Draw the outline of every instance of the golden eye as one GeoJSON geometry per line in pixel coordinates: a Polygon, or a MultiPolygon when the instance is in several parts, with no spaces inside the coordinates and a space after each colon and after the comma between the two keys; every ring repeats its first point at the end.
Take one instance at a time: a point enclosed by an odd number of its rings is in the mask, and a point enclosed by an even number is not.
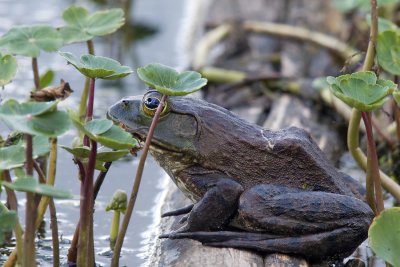
{"type": "MultiPolygon", "coordinates": [[[[148,97],[143,100],[143,109],[146,114],[153,117],[160,103],[160,101],[158,98],[154,97],[148,97]]],[[[165,102],[163,110],[161,113],[161,115],[165,115],[164,114],[167,110],[167,105],[165,102]]]]}

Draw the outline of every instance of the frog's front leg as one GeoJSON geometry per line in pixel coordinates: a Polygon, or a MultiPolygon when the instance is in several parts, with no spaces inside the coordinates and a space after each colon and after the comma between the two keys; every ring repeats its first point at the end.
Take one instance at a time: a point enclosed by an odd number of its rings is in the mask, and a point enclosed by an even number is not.
{"type": "Polygon", "coordinates": [[[243,191],[243,188],[240,184],[221,173],[204,171],[197,169],[192,169],[181,173],[176,183],[186,195],[193,199],[199,199],[192,207],[183,226],[175,232],[202,231],[211,231],[221,229],[222,226],[226,225],[237,211],[240,196],[243,191]]]}

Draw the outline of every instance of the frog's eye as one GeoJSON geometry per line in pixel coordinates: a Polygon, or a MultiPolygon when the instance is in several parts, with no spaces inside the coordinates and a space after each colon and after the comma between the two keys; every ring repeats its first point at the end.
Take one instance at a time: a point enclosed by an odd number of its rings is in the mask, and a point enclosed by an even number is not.
{"type": "MultiPolygon", "coordinates": [[[[143,100],[143,110],[146,114],[153,117],[160,103],[160,101],[158,98],[154,97],[148,97],[143,100]]],[[[161,111],[161,115],[165,114],[165,113],[167,109],[167,105],[165,104],[162,113],[161,111]]]]}

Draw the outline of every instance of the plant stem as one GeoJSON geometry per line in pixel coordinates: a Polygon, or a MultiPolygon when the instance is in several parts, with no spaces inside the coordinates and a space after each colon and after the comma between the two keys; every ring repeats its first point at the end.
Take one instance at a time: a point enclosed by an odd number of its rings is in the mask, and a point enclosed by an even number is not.
{"type": "MultiPolygon", "coordinates": [[[[69,263],[76,263],[77,259],[77,247],[79,236],[80,221],[78,221],[74,234],[72,239],[70,248],[68,249],[68,253],[67,257],[69,263]]],[[[99,173],[94,185],[94,189],[93,202],[96,200],[98,193],[112,163],[113,162],[105,162],[104,166],[106,170],[99,173]]]]}
{"type": "MultiPolygon", "coordinates": [[[[48,177],[45,182],[49,185],[53,186],[55,182],[56,173],[57,155],[57,138],[50,138],[50,147],[49,164],[48,177]]],[[[42,196],[41,200],[38,207],[38,213],[37,218],[35,224],[37,229],[43,219],[43,218],[48,205],[51,198],[47,196],[42,196]]],[[[40,178],[40,173],[41,169],[39,168],[34,169],[38,172],[40,178]]]]}
{"type": "Polygon", "coordinates": [[[90,78],[89,95],[88,101],[87,110],[85,121],[87,122],[91,120],[92,120],[93,115],[94,101],[94,96],[95,90],[94,92],[95,86],[95,78],[90,78]]]}
{"type": "Polygon", "coordinates": [[[36,57],[33,57],[32,60],[32,67],[34,78],[34,82],[36,91],[40,89],[40,79],[38,67],[38,62],[36,57]]]}
{"type": "Polygon", "coordinates": [[[59,267],[60,265],[60,257],[58,233],[58,227],[56,209],[54,204],[54,200],[51,198],[49,203],[49,207],[51,223],[50,226],[52,234],[53,256],[53,267],[59,267]]]}
{"type": "Polygon", "coordinates": [[[362,117],[366,128],[367,138],[367,178],[371,179],[373,182],[375,194],[375,202],[376,209],[372,209],[376,211],[376,215],[378,215],[384,210],[384,206],[382,192],[381,183],[379,177],[379,166],[376,148],[374,139],[373,135],[371,119],[371,112],[362,112],[362,117]]]}
{"type": "MultiPolygon", "coordinates": [[[[24,251],[22,263],[22,267],[27,267],[36,266],[35,249],[35,234],[36,230],[35,226],[36,214],[36,207],[34,199],[35,195],[36,194],[27,192],[26,195],[26,213],[24,241],[24,251]]],[[[33,147],[32,140],[32,136],[28,134],[25,134],[26,142],[26,170],[27,176],[33,177],[33,160],[32,153],[33,147]]]]}
{"type": "MultiPolygon", "coordinates": [[[[84,88],[81,95],[79,111],[79,118],[83,120],[83,119],[85,116],[86,112],[88,95],[89,91],[89,82],[90,78],[86,77],[85,80],[84,88]]],[[[88,53],[92,55],[95,55],[93,40],[88,40],[87,43],[88,53]]]]}
{"type": "Polygon", "coordinates": [[[93,219],[93,178],[95,166],[97,151],[97,144],[95,141],[91,141],[91,150],[89,160],[86,171],[86,176],[81,187],[80,215],[80,223],[79,236],[78,247],[77,262],[77,266],[93,266],[93,250],[90,249],[90,228],[92,224],[91,222],[93,219]]]}
{"type": "Polygon", "coordinates": [[[113,211],[113,215],[110,232],[110,246],[111,250],[114,250],[115,245],[117,237],[119,230],[120,216],[120,212],[118,211],[113,211]]]}
{"type": "Polygon", "coordinates": [[[153,135],[160,116],[162,110],[167,99],[167,95],[163,95],[163,96],[157,109],[152,120],[146,139],[140,160],[138,166],[132,190],[129,201],[123,221],[116,242],[112,259],[111,267],[118,267],[120,254],[124,239],[130,220],[133,210],[140,185],[141,179],[143,172],[146,159],[149,149],[151,141],[153,135]]]}
{"type": "MultiPolygon", "coordinates": [[[[21,265],[21,260],[23,253],[23,231],[18,218],[16,224],[14,228],[16,240],[16,249],[17,255],[21,255],[20,256],[17,260],[17,264],[21,265]]],[[[8,188],[5,188],[7,196],[8,202],[9,200],[11,210],[18,212],[18,205],[16,195],[14,191],[8,188]]],[[[12,182],[9,170],[4,170],[2,176],[3,180],[7,182],[12,183],[12,182]]]]}

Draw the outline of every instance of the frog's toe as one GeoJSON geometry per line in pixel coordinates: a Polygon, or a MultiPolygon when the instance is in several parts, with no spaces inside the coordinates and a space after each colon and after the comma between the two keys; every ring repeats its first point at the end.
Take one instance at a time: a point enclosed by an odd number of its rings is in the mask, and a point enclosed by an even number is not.
{"type": "Polygon", "coordinates": [[[194,204],[191,204],[187,206],[176,210],[166,212],[161,215],[162,219],[164,217],[172,216],[176,216],[189,213],[193,208],[194,204]]]}

